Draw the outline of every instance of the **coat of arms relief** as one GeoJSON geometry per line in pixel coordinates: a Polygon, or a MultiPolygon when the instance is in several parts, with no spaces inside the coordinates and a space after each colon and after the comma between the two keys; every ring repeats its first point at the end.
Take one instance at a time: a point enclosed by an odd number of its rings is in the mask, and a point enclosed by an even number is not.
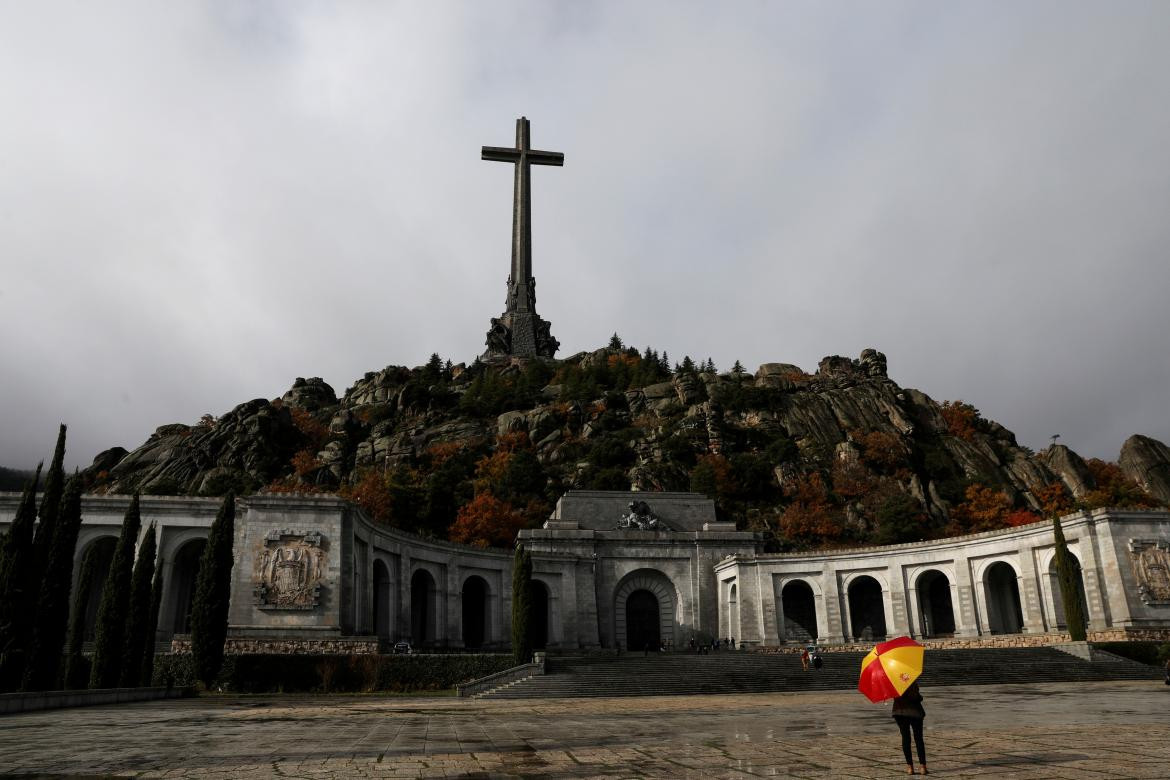
{"type": "Polygon", "coordinates": [[[311,610],[319,605],[321,582],[326,564],[326,554],[321,533],[286,530],[270,531],[265,537],[264,544],[256,553],[254,575],[256,604],[261,610],[311,610]]]}
{"type": "Polygon", "coordinates": [[[1130,539],[1130,551],[1140,597],[1145,604],[1152,606],[1170,606],[1170,543],[1159,540],[1140,540],[1130,539]]]}

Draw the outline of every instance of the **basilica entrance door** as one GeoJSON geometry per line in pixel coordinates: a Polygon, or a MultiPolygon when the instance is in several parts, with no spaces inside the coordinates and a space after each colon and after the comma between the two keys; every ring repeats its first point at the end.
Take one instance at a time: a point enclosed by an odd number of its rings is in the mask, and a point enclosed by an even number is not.
{"type": "Polygon", "coordinates": [[[649,648],[657,651],[661,642],[659,607],[657,596],[647,590],[637,590],[630,594],[626,602],[626,627],[628,650],[632,652],[649,648]]]}

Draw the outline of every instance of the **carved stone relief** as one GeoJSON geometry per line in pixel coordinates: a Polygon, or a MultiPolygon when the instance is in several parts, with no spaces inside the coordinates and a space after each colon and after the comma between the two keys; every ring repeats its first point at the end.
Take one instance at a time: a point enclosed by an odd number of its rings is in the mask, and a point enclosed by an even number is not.
{"type": "Polygon", "coordinates": [[[1151,606],[1170,606],[1170,543],[1162,540],[1144,540],[1130,539],[1130,551],[1140,596],[1143,602],[1151,606]]]}
{"type": "Polygon", "coordinates": [[[256,604],[262,610],[311,610],[319,605],[321,583],[326,563],[326,552],[323,548],[323,536],[318,532],[280,530],[267,533],[262,547],[256,552],[254,574],[256,604]]]}

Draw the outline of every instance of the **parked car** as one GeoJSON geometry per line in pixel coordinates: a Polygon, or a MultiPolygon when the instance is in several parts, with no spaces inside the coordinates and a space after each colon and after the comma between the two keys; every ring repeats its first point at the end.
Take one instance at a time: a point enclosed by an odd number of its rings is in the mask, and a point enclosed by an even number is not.
{"type": "Polygon", "coordinates": [[[403,640],[396,643],[393,648],[393,654],[412,654],[413,650],[411,644],[407,641],[403,640]]]}

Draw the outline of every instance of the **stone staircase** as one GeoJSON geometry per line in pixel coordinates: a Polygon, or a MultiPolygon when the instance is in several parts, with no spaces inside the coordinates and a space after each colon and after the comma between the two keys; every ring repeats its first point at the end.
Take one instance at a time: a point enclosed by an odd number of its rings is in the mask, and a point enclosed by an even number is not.
{"type": "MultiPolygon", "coordinates": [[[[575,657],[549,657],[544,675],[530,677],[478,695],[485,698],[601,697],[786,692],[855,689],[864,653],[838,652],[823,654],[824,668],[803,672],[798,655],[723,651],[706,656],[680,653],[642,655],[575,657]]],[[[1114,656],[1110,662],[1091,662],[1050,647],[1029,648],[996,648],[957,650],[928,650],[921,682],[926,686],[1013,683],[1162,679],[1159,669],[1114,656]]]]}

